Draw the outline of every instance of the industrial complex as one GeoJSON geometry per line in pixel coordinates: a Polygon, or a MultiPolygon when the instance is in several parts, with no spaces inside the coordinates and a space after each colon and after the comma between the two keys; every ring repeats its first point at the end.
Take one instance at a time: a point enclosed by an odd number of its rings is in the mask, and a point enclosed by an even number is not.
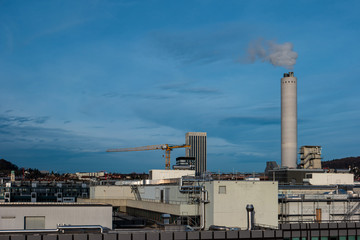
{"type": "MultiPolygon", "coordinates": [[[[89,176],[88,181],[56,182],[26,182],[13,179],[1,183],[0,194],[0,234],[31,233],[42,230],[57,233],[72,230],[105,230],[109,233],[100,239],[158,240],[187,239],[354,239],[360,239],[359,227],[360,223],[360,184],[354,182],[354,176],[347,170],[321,169],[321,146],[297,146],[297,79],[292,71],[281,77],[281,166],[274,162],[267,162],[264,173],[240,177],[232,176],[228,179],[223,179],[207,171],[207,132],[189,132],[185,134],[185,144],[181,145],[164,144],[130,148],[109,149],[108,152],[164,150],[166,155],[165,169],[150,169],[148,179],[125,180],[99,179],[102,174],[79,173],[79,176],[89,176]],[[176,158],[176,164],[170,165],[170,152],[176,148],[185,148],[185,156],[176,158]]],[[[86,235],[86,239],[92,239],[93,235],[86,235]]],[[[76,240],[76,236],[72,235],[69,239],[76,240]]],[[[9,240],[14,237],[9,235],[9,240]]]]}

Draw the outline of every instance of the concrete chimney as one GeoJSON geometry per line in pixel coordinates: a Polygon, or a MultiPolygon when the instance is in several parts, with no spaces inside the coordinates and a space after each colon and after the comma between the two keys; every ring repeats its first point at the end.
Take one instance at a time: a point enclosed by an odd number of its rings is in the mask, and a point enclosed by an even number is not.
{"type": "Polygon", "coordinates": [[[284,76],[281,80],[281,167],[296,168],[297,166],[297,79],[292,71],[288,73],[284,73],[284,76]]]}

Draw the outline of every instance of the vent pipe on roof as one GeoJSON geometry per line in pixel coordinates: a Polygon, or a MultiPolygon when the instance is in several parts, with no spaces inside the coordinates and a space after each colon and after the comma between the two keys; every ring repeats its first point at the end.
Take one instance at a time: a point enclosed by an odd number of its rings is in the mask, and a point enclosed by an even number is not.
{"type": "Polygon", "coordinates": [[[247,230],[253,230],[254,226],[254,206],[252,204],[248,204],[246,207],[247,213],[247,230]]]}

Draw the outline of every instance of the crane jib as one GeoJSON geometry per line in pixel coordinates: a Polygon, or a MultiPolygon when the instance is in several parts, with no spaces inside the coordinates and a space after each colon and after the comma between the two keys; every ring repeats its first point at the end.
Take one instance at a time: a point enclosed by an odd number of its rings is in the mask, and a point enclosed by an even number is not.
{"type": "Polygon", "coordinates": [[[190,148],[190,146],[188,145],[182,144],[184,145],[173,145],[163,144],[161,145],[152,145],[139,147],[129,148],[110,149],[109,149],[105,152],[122,152],[137,151],[156,150],[165,150],[165,168],[169,170],[170,168],[170,153],[173,149],[178,148],[190,148]]]}

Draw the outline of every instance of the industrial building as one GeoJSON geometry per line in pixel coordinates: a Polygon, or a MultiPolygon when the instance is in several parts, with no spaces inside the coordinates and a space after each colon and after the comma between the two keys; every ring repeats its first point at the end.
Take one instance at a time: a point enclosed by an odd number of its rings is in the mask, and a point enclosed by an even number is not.
{"type": "Polygon", "coordinates": [[[306,174],[304,179],[303,180],[304,184],[315,185],[354,185],[354,174],[350,173],[330,173],[324,172],[326,173],[308,173],[306,174]]]}
{"type": "MultiPolygon", "coordinates": [[[[99,185],[90,187],[90,199],[80,199],[85,202],[95,202],[110,203],[120,211],[135,216],[151,219],[157,222],[162,222],[162,214],[170,214],[170,223],[191,226],[196,229],[209,229],[212,225],[219,226],[234,227],[247,230],[247,218],[246,205],[253,204],[255,212],[255,220],[254,225],[258,228],[267,228],[276,229],[278,224],[289,223],[310,223],[349,222],[360,221],[360,205],[359,190],[352,180],[353,174],[337,173],[317,173],[314,175],[323,174],[315,178],[314,185],[279,185],[274,181],[257,181],[215,180],[211,179],[205,180],[184,177],[177,179],[148,180],[128,185],[99,185]]],[[[311,183],[312,176],[308,176],[307,180],[311,183]]]]}
{"type": "Polygon", "coordinates": [[[246,206],[252,204],[254,208],[256,225],[271,228],[277,228],[278,224],[278,186],[277,182],[269,181],[230,181],[206,179],[196,179],[192,177],[184,177],[176,179],[163,179],[161,183],[157,180],[148,180],[136,185],[106,185],[90,186],[90,199],[80,199],[80,201],[89,202],[110,203],[121,211],[133,216],[144,217],[161,223],[163,214],[170,214],[170,222],[184,225],[188,225],[195,229],[208,229],[213,225],[235,227],[243,229],[247,229],[247,213],[246,206]]]}
{"type": "Polygon", "coordinates": [[[88,197],[89,193],[89,185],[84,182],[70,182],[28,181],[14,181],[0,184],[0,202],[75,202],[78,197],[84,198],[88,197]]]}
{"type": "Polygon", "coordinates": [[[270,169],[266,169],[266,173],[269,180],[278,181],[280,185],[281,184],[292,185],[299,185],[304,184],[304,181],[306,174],[317,173],[323,173],[326,171],[322,169],[299,169],[279,168],[268,168],[270,169]]]}
{"type": "Polygon", "coordinates": [[[57,229],[59,225],[89,225],[99,225],[107,228],[112,229],[112,206],[108,204],[89,204],[67,203],[0,203],[0,230],[43,229],[57,229]]]}
{"type": "Polygon", "coordinates": [[[207,171],[207,133],[205,132],[187,132],[185,136],[185,141],[186,145],[188,145],[191,147],[186,149],[186,157],[195,157],[195,168],[196,176],[200,176],[207,171]]]}
{"type": "Polygon", "coordinates": [[[177,157],[176,160],[176,165],[173,165],[173,169],[178,170],[186,170],[184,169],[191,170],[195,170],[195,157],[177,157]]]}
{"type": "Polygon", "coordinates": [[[207,190],[209,195],[209,202],[205,207],[206,224],[205,225],[206,229],[212,225],[235,227],[238,227],[242,229],[247,229],[248,220],[246,206],[251,204],[254,208],[255,214],[255,225],[258,227],[262,227],[276,229],[278,225],[277,202],[278,197],[277,194],[278,186],[276,182],[268,181],[210,181],[205,183],[205,190],[207,190]]]}
{"type": "Polygon", "coordinates": [[[321,169],[321,146],[302,146],[300,149],[300,168],[307,169],[321,169]]]}
{"type": "Polygon", "coordinates": [[[325,194],[317,195],[293,194],[285,195],[279,198],[279,223],[302,223],[306,222],[308,223],[315,222],[320,223],[343,222],[360,222],[360,215],[359,211],[360,207],[360,201],[358,197],[353,197],[353,194],[325,194]]]}

